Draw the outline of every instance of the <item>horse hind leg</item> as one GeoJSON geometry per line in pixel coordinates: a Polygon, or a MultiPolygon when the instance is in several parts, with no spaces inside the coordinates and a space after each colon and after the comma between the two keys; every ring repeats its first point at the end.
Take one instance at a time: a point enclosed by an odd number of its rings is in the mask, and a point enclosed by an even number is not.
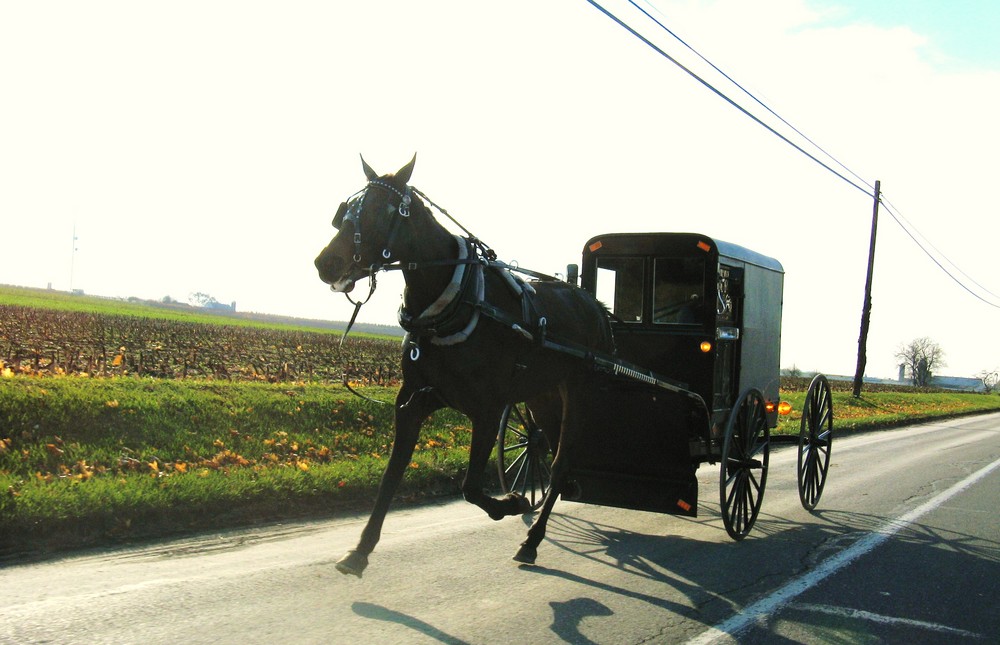
{"type": "MultiPolygon", "coordinates": [[[[527,538],[521,544],[518,550],[512,559],[517,562],[530,565],[534,565],[537,557],[537,549],[545,535],[548,519],[553,509],[556,499],[561,492],[565,481],[565,469],[563,465],[565,461],[558,453],[553,462],[551,484],[545,495],[541,509],[529,529],[527,538]]],[[[564,452],[560,447],[560,452],[564,452]]]]}
{"type": "Polygon", "coordinates": [[[558,496],[564,489],[571,459],[570,455],[575,437],[576,428],[580,422],[576,399],[571,393],[575,388],[564,386],[560,389],[563,401],[562,420],[557,451],[552,464],[551,484],[545,495],[540,511],[528,531],[528,535],[512,559],[523,564],[534,565],[537,557],[537,549],[545,535],[548,521],[558,496]]]}

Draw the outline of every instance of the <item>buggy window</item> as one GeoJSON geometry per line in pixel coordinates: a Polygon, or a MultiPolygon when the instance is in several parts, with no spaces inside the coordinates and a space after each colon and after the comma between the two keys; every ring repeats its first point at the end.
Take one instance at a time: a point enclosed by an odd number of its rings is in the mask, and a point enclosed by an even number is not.
{"type": "Polygon", "coordinates": [[[704,318],[704,302],[705,294],[704,281],[705,265],[704,258],[699,257],[654,259],[653,323],[661,324],[700,324],[704,318]]]}
{"type": "Polygon", "coordinates": [[[625,322],[642,322],[643,258],[599,258],[597,263],[596,298],[607,306],[613,315],[625,322]]]}

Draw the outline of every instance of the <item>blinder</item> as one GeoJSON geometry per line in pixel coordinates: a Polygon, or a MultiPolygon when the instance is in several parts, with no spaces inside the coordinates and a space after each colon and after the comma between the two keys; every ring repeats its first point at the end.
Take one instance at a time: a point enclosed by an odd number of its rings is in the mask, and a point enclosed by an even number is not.
{"type": "Polygon", "coordinates": [[[367,187],[348,198],[346,201],[341,203],[334,217],[332,224],[335,229],[340,230],[345,220],[353,222],[356,224],[364,205],[364,201],[367,193],[367,187]]]}
{"type": "Polygon", "coordinates": [[[332,224],[333,227],[339,231],[342,226],[343,222],[348,206],[347,202],[342,202],[339,207],[333,219],[332,224]]]}

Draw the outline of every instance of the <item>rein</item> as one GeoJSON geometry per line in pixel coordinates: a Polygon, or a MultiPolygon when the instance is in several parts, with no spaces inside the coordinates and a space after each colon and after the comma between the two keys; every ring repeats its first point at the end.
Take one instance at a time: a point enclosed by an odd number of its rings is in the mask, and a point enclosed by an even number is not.
{"type": "Polygon", "coordinates": [[[348,334],[355,322],[361,307],[369,301],[374,293],[376,288],[375,272],[369,275],[370,289],[368,295],[362,300],[355,301],[351,298],[349,293],[344,293],[347,300],[354,306],[354,310],[342,337],[339,343],[339,347],[343,347],[344,342],[348,334]]]}
{"type": "Polygon", "coordinates": [[[399,214],[392,222],[381,256],[386,262],[381,263],[375,262],[365,269],[370,283],[369,294],[362,300],[354,300],[345,292],[346,299],[355,307],[340,342],[342,346],[354,324],[362,306],[370,300],[376,289],[376,274],[381,271],[405,270],[412,271],[427,268],[445,266],[480,265],[519,273],[544,281],[555,281],[555,277],[500,261],[495,251],[463,225],[445,209],[433,201],[422,191],[408,184],[403,191],[380,179],[371,179],[365,187],[346,201],[333,221],[338,230],[344,221],[350,221],[354,226],[354,239],[355,253],[352,259],[356,267],[361,264],[361,243],[362,237],[360,221],[369,189],[373,186],[393,192],[400,200],[397,207],[388,206],[387,214],[399,214]],[[465,233],[470,252],[460,254],[455,258],[403,263],[393,259],[391,247],[401,222],[410,216],[410,208],[413,192],[430,206],[445,216],[465,233]]]}
{"type": "Polygon", "coordinates": [[[497,262],[497,254],[479,238],[473,234],[446,210],[434,202],[424,193],[415,187],[411,187],[414,192],[435,209],[444,215],[464,232],[470,241],[477,249],[483,258],[490,262],[497,262]]]}

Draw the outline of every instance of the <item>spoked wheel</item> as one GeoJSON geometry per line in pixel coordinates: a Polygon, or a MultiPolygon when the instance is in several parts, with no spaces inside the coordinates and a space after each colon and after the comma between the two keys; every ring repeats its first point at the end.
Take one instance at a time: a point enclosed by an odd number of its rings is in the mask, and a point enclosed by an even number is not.
{"type": "Polygon", "coordinates": [[[799,495],[803,507],[810,511],[815,508],[822,494],[828,472],[833,436],[833,414],[831,392],[827,379],[820,373],[814,377],[808,389],[802,414],[799,439],[797,474],[799,495]]]}
{"type": "Polygon", "coordinates": [[[546,434],[536,423],[523,402],[506,406],[502,416],[498,434],[497,453],[497,464],[500,483],[504,493],[517,493],[524,497],[531,506],[532,510],[539,508],[551,483],[551,466],[553,459],[553,452],[546,434]]]}
{"type": "Polygon", "coordinates": [[[764,398],[758,389],[750,389],[742,395],[733,409],[727,422],[721,457],[720,490],[720,502],[723,521],[727,532],[734,540],[741,540],[749,533],[758,515],[762,501],[766,483],[770,446],[770,429],[767,422],[764,398]]]}

